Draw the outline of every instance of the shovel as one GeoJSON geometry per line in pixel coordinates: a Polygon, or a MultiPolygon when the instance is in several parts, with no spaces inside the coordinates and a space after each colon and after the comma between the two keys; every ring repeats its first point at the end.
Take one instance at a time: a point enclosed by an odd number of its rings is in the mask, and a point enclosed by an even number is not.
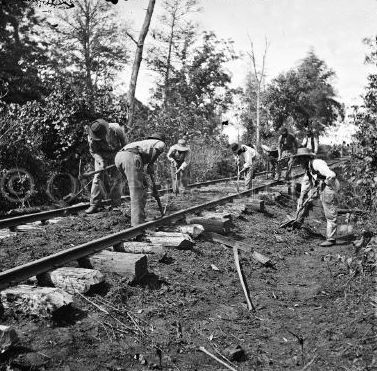
{"type": "Polygon", "coordinates": [[[237,193],[240,193],[239,183],[240,177],[240,172],[239,165],[237,165],[237,178],[236,185],[237,193]]]}
{"type": "Polygon", "coordinates": [[[149,173],[152,185],[152,193],[157,202],[161,216],[162,217],[164,216],[164,212],[161,201],[159,197],[158,192],[154,178],[152,173],[149,173]]]}
{"type": "Polygon", "coordinates": [[[308,215],[309,209],[310,204],[313,199],[316,198],[319,192],[319,188],[316,188],[316,189],[312,194],[311,196],[307,198],[300,208],[298,209],[294,218],[288,216],[289,220],[285,222],[280,225],[280,228],[291,228],[293,229],[300,228],[302,224],[303,219],[308,215]]]}

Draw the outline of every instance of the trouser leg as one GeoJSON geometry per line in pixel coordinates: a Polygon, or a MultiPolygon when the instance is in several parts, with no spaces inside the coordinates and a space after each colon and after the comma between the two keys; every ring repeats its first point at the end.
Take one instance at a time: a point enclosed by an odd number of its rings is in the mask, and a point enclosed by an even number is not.
{"type": "Polygon", "coordinates": [[[276,178],[275,177],[277,174],[277,160],[273,158],[271,158],[270,161],[271,168],[271,172],[272,178],[276,178]]]}
{"type": "Polygon", "coordinates": [[[179,189],[177,180],[178,178],[178,176],[176,174],[176,170],[177,170],[175,165],[173,165],[170,167],[172,182],[172,188],[174,193],[179,193],[179,189]]]}
{"type": "Polygon", "coordinates": [[[245,188],[247,189],[251,189],[252,187],[253,172],[253,168],[251,167],[245,171],[245,188]]]}
{"type": "Polygon", "coordinates": [[[189,183],[189,174],[190,170],[189,167],[186,167],[181,173],[181,185],[184,190],[186,190],[189,183]]]}
{"type": "Polygon", "coordinates": [[[321,199],[323,206],[324,211],[327,222],[327,240],[336,240],[337,224],[337,191],[328,187],[325,187],[321,194],[321,199]]]}
{"type": "Polygon", "coordinates": [[[126,176],[128,183],[130,193],[131,219],[131,225],[134,226],[141,224],[145,222],[145,208],[147,196],[147,187],[143,169],[143,164],[139,155],[126,151],[121,151],[116,155],[115,162],[118,169],[126,176]]]}
{"type": "Polygon", "coordinates": [[[288,156],[289,156],[287,162],[288,162],[287,165],[287,170],[286,174],[285,179],[288,180],[290,179],[293,163],[293,159],[292,154],[289,153],[288,156]]]}
{"type": "MultiPolygon", "coordinates": [[[[100,204],[102,199],[102,186],[104,178],[104,172],[102,172],[94,175],[92,183],[91,191],[90,204],[92,205],[96,205],[96,206],[100,204]]],[[[98,154],[93,154],[94,162],[94,167],[95,171],[101,170],[102,169],[106,166],[104,158],[98,154]]]]}
{"type": "Polygon", "coordinates": [[[112,184],[110,190],[109,196],[111,200],[113,206],[119,206],[121,203],[122,188],[124,183],[123,180],[122,175],[119,170],[115,168],[110,170],[111,172],[111,178],[112,184]]]}

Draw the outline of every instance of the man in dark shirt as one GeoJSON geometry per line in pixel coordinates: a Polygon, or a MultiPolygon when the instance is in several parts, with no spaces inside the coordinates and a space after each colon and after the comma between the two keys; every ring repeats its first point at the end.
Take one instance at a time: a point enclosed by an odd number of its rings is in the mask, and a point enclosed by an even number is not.
{"type": "MultiPolygon", "coordinates": [[[[123,129],[118,123],[109,123],[102,119],[96,119],[91,125],[89,129],[88,135],[89,151],[94,160],[94,171],[102,170],[106,167],[113,164],[115,155],[126,143],[126,137],[123,129]]],[[[121,203],[121,199],[122,177],[115,168],[108,171],[109,175],[104,172],[95,174],[92,183],[90,203],[90,207],[84,212],[88,214],[95,213],[99,211],[103,195],[103,191],[109,191],[109,196],[112,201],[112,206],[119,206],[121,203]],[[111,175],[112,183],[109,190],[102,189],[102,185],[106,184],[105,180],[109,181],[108,176],[111,175]]]]}
{"type": "Polygon", "coordinates": [[[287,169],[285,179],[289,181],[293,163],[293,155],[295,155],[297,151],[298,146],[296,138],[291,134],[290,134],[286,128],[282,128],[280,136],[278,142],[278,155],[277,175],[276,180],[280,180],[281,171],[282,167],[287,163],[287,169]]]}

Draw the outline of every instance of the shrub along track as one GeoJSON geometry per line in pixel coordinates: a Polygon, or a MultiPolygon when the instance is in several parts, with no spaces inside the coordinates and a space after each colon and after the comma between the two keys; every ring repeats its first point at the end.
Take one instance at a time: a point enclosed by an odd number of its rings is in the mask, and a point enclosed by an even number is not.
{"type": "MultiPolygon", "coordinates": [[[[5,323],[15,325],[22,333],[22,343],[33,352],[12,355],[7,361],[13,365],[25,364],[57,370],[141,370],[161,368],[175,370],[208,370],[224,368],[197,349],[202,345],[219,357],[218,352],[230,358],[227,349],[240,345],[248,358],[242,362],[233,361],[233,367],[241,370],[262,369],[362,369],[373,368],[373,348],[375,340],[373,330],[373,311],[368,300],[373,293],[373,283],[370,275],[351,276],[336,258],[337,254],[352,254],[350,245],[336,246],[330,249],[318,248],[319,237],[305,230],[290,232],[277,228],[288,210],[275,202],[267,206],[267,213],[243,215],[236,219],[232,237],[241,239],[275,261],[275,269],[254,264],[247,254],[241,252],[241,262],[256,310],[255,314],[248,311],[234,265],[232,251],[202,237],[191,250],[171,250],[165,257],[149,256],[149,267],[152,274],[139,284],[129,287],[117,277],[109,277],[111,288],[107,293],[94,295],[89,299],[136,331],[127,331],[106,313],[78,296],[76,305],[83,311],[79,321],[61,326],[54,326],[42,319],[3,318],[5,323]]],[[[59,234],[62,243],[69,244],[68,229],[74,237],[80,230],[93,237],[102,234],[107,229],[121,228],[121,215],[113,216],[107,212],[83,218],[69,217],[60,224],[4,240],[0,253],[11,262],[20,249],[31,250],[31,243],[37,239],[40,243],[53,234],[59,234]]],[[[206,189],[205,195],[184,195],[173,201],[172,208],[197,202],[215,194],[206,189]]],[[[311,222],[313,231],[318,226],[314,221],[321,216],[321,210],[316,207],[311,222]]],[[[223,188],[224,193],[236,188],[233,183],[223,188]]],[[[218,211],[232,210],[231,205],[219,206],[218,211]]],[[[290,209],[294,206],[294,201],[284,198],[290,209]]]]}

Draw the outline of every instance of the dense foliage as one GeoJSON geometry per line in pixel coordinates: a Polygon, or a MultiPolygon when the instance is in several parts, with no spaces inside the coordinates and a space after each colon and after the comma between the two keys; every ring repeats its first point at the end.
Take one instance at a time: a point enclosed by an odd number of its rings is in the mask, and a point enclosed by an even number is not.
{"type": "Polygon", "coordinates": [[[0,99],[8,103],[17,103],[21,104],[33,99],[39,99],[45,90],[42,80],[40,72],[41,67],[47,63],[47,57],[46,42],[37,38],[38,30],[44,24],[44,20],[36,16],[34,9],[30,6],[29,2],[24,0],[14,1],[0,0],[0,59],[1,63],[0,74],[0,99]]]}
{"type": "MultiPolygon", "coordinates": [[[[368,75],[368,84],[364,96],[364,104],[360,107],[354,107],[353,117],[354,121],[358,128],[355,138],[359,147],[359,151],[353,159],[351,165],[346,168],[346,173],[351,182],[349,193],[350,202],[358,206],[362,206],[377,211],[377,73],[368,75]]],[[[365,43],[370,47],[370,52],[365,61],[377,67],[377,37],[369,39],[365,39],[365,43]]]]}
{"type": "Polygon", "coordinates": [[[271,82],[267,89],[265,101],[270,116],[273,121],[275,128],[283,126],[288,119],[292,118],[297,129],[301,130],[310,126],[320,132],[324,131],[325,128],[334,124],[338,118],[343,118],[344,114],[343,106],[336,99],[336,94],[331,82],[335,76],[335,72],[328,68],[325,62],[318,58],[312,50],[303,60],[298,67],[281,74],[271,82]]]}

